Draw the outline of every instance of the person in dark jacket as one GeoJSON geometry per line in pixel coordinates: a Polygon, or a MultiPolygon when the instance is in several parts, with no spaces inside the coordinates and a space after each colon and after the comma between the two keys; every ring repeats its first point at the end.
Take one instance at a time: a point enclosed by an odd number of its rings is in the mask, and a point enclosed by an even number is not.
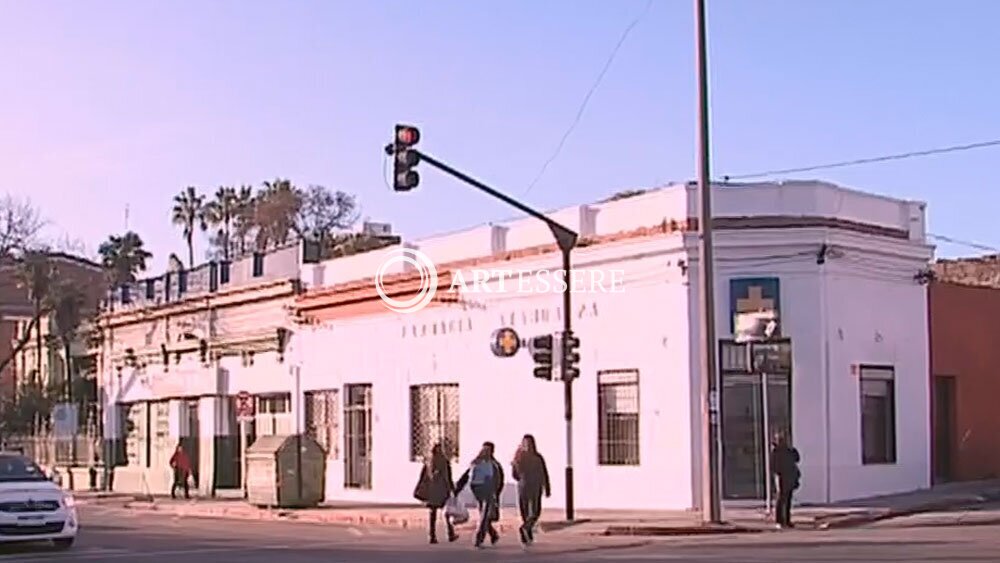
{"type": "MultiPolygon", "coordinates": [[[[451,464],[443,452],[442,444],[435,444],[432,448],[429,456],[422,468],[417,487],[414,496],[425,503],[429,509],[429,536],[431,545],[438,543],[436,532],[437,519],[438,511],[442,509],[452,495],[455,487],[452,477],[451,464]]],[[[444,519],[446,526],[449,542],[455,542],[458,538],[450,518],[444,513],[444,519]]]]}
{"type": "Polygon", "coordinates": [[[171,489],[171,497],[176,499],[176,493],[178,489],[183,489],[185,498],[190,498],[190,492],[188,482],[192,472],[191,461],[180,443],[178,444],[174,453],[170,459],[169,464],[173,471],[173,483],[171,489]]]}
{"type": "Polygon", "coordinates": [[[495,528],[493,523],[499,520],[499,501],[504,485],[505,476],[501,465],[494,457],[495,445],[491,442],[485,442],[480,452],[460,478],[455,490],[456,495],[468,484],[479,505],[480,522],[475,541],[475,546],[479,549],[488,533],[492,544],[496,544],[499,539],[499,534],[495,528]]]}
{"type": "Polygon", "coordinates": [[[517,452],[512,464],[512,477],[518,484],[518,497],[519,509],[522,521],[522,525],[519,531],[521,542],[525,544],[534,543],[534,529],[539,519],[541,512],[542,495],[548,498],[551,494],[549,475],[544,457],[538,453],[535,439],[532,435],[528,434],[523,437],[522,445],[517,452]]]}
{"type": "Polygon", "coordinates": [[[800,472],[798,465],[801,459],[798,451],[789,445],[785,433],[779,431],[775,436],[770,460],[771,470],[775,477],[778,491],[775,512],[775,520],[777,525],[782,528],[793,527],[791,516],[791,508],[793,493],[800,485],[800,472]]]}

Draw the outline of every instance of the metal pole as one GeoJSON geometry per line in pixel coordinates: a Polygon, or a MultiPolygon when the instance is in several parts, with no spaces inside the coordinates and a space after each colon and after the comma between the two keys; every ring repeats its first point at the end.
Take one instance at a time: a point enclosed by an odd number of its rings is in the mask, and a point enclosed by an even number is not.
{"type": "Polygon", "coordinates": [[[769,407],[767,381],[767,377],[766,373],[761,373],[762,393],[761,392],[762,415],[764,449],[763,447],[765,475],[764,477],[766,514],[770,514],[772,506],[772,482],[770,459],[770,440],[769,407]]]}
{"type": "Polygon", "coordinates": [[[565,471],[566,521],[574,521],[574,484],[573,461],[573,435],[572,431],[573,411],[573,379],[569,373],[569,363],[567,358],[568,346],[568,337],[572,331],[572,317],[571,294],[572,274],[570,256],[570,248],[564,248],[562,252],[563,269],[566,283],[563,293],[564,336],[561,340],[562,349],[561,358],[561,374],[564,385],[564,407],[566,426],[566,466],[565,471]]]}
{"type": "Polygon", "coordinates": [[[700,230],[699,251],[700,300],[699,321],[701,352],[700,386],[702,398],[702,476],[701,483],[703,520],[712,523],[721,523],[721,509],[719,485],[719,457],[718,374],[716,367],[715,307],[711,200],[708,83],[705,13],[705,0],[695,0],[696,50],[698,92],[698,166],[699,224],[700,230]]]}
{"type": "Polygon", "coordinates": [[[241,416],[239,421],[240,431],[240,452],[241,474],[241,490],[242,488],[244,498],[248,498],[247,489],[247,422],[246,418],[241,416]]]}
{"type": "Polygon", "coordinates": [[[300,370],[300,366],[294,366],[293,370],[295,382],[295,399],[297,407],[295,411],[296,447],[296,471],[297,503],[301,503],[303,496],[302,461],[302,416],[304,416],[303,409],[303,398],[301,393],[300,370]]]}

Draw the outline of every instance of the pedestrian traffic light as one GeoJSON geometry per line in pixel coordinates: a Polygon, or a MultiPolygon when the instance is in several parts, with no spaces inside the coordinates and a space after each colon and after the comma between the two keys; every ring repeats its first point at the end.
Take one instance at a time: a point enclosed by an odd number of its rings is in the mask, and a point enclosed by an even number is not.
{"type": "Polygon", "coordinates": [[[530,346],[532,357],[535,362],[534,375],[535,378],[550,380],[552,379],[553,363],[553,339],[552,335],[542,335],[531,338],[530,346]]]}
{"type": "Polygon", "coordinates": [[[571,331],[564,332],[562,340],[563,352],[563,380],[571,380],[579,377],[580,372],[578,366],[580,359],[579,350],[580,342],[579,338],[575,337],[571,331]]]}
{"type": "Polygon", "coordinates": [[[394,181],[393,185],[395,191],[410,191],[419,184],[420,176],[413,168],[420,162],[420,156],[412,147],[420,141],[420,133],[418,129],[409,125],[396,124],[395,128],[394,149],[394,181]]]}

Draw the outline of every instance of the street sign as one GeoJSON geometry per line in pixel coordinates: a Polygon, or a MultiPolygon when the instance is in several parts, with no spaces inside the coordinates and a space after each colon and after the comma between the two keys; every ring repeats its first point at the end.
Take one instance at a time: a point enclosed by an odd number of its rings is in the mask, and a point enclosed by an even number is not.
{"type": "Polygon", "coordinates": [[[236,398],[236,415],[239,420],[251,420],[255,415],[254,397],[247,392],[241,391],[236,398]]]}
{"type": "Polygon", "coordinates": [[[492,336],[491,349],[494,355],[498,357],[511,357],[517,353],[521,346],[521,342],[520,338],[515,330],[511,328],[502,328],[495,331],[492,336]]]}

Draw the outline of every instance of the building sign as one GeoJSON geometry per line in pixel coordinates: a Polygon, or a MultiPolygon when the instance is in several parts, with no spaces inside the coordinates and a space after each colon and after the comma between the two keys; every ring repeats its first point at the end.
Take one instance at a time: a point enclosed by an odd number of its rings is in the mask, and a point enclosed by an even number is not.
{"type": "Polygon", "coordinates": [[[511,328],[502,328],[495,331],[492,336],[491,343],[491,349],[494,355],[498,357],[511,357],[519,351],[521,344],[520,336],[511,328]]]}
{"type": "MultiPolygon", "coordinates": [[[[779,279],[775,277],[763,277],[759,278],[736,278],[730,280],[730,332],[736,334],[736,319],[738,315],[748,313],[769,313],[772,319],[776,321],[780,318],[780,288],[779,279]]],[[[773,337],[777,337],[781,334],[774,334],[773,337]]],[[[775,323],[780,326],[780,322],[775,323]]]]}

